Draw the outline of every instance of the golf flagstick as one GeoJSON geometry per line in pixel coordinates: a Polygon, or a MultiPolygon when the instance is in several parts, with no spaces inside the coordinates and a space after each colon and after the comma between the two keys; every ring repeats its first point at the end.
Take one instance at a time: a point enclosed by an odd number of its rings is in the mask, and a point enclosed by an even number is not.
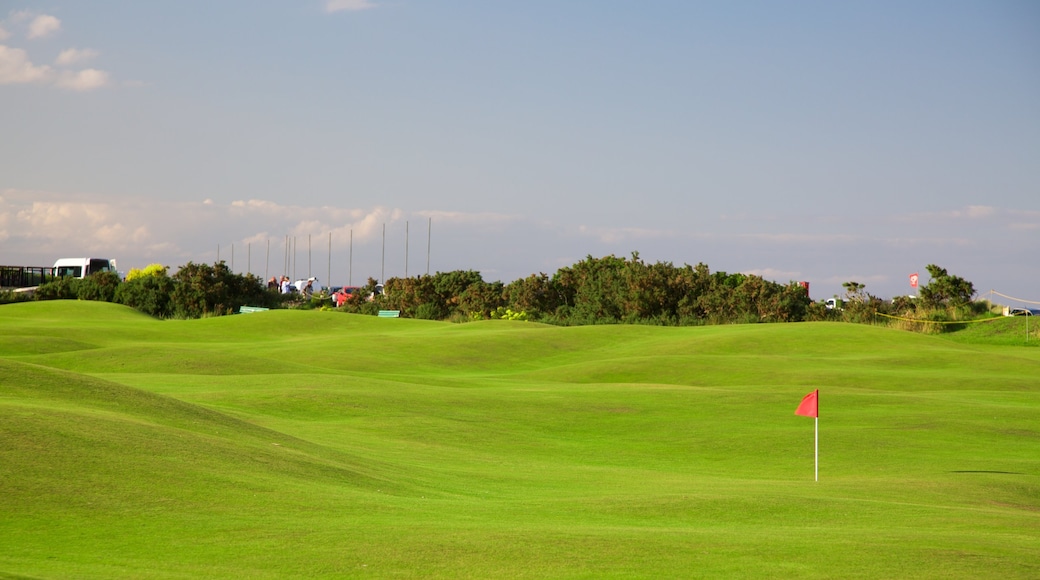
{"type": "Polygon", "coordinates": [[[801,402],[795,412],[796,415],[805,416],[814,418],[814,480],[818,482],[818,393],[818,389],[804,396],[801,402]]]}

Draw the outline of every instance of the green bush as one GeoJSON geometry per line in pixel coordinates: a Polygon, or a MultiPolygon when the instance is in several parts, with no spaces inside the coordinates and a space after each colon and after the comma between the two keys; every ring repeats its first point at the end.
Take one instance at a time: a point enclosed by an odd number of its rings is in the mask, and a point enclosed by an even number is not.
{"type": "Polygon", "coordinates": [[[83,279],[79,285],[77,295],[78,299],[96,301],[113,302],[115,298],[116,292],[121,283],[120,277],[115,272],[107,271],[102,271],[91,275],[83,279]]]}
{"type": "Polygon", "coordinates": [[[60,278],[52,282],[41,284],[34,293],[34,300],[50,300],[77,299],[79,295],[79,289],[83,281],[83,279],[67,277],[65,278],[60,278]]]}
{"type": "Polygon", "coordinates": [[[27,301],[32,299],[31,293],[21,292],[15,292],[11,290],[0,290],[0,304],[4,304],[27,301]]]}
{"type": "Polygon", "coordinates": [[[174,315],[173,301],[174,281],[163,272],[161,276],[157,274],[140,276],[128,280],[119,286],[115,294],[115,301],[121,304],[127,305],[149,315],[159,318],[168,318],[174,315]]]}
{"type": "Polygon", "coordinates": [[[413,309],[412,316],[417,319],[434,320],[439,319],[442,309],[438,304],[430,302],[431,303],[425,303],[418,306],[413,309]]]}
{"type": "Polygon", "coordinates": [[[175,285],[172,297],[174,315],[178,317],[194,318],[235,313],[242,305],[265,306],[274,301],[273,295],[267,291],[262,281],[252,274],[241,275],[231,272],[224,262],[220,261],[212,266],[190,262],[180,268],[173,278],[175,285]]]}

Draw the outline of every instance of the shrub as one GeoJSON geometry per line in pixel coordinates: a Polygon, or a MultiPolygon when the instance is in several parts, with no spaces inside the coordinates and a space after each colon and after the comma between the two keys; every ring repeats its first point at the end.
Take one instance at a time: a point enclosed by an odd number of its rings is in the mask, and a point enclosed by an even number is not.
{"type": "Polygon", "coordinates": [[[49,300],[78,299],[79,288],[83,280],[78,278],[73,278],[65,277],[40,285],[34,293],[34,300],[49,300]]]}
{"type": "Polygon", "coordinates": [[[27,301],[32,299],[31,293],[25,292],[15,292],[12,290],[0,290],[0,304],[4,304],[27,301]]]}
{"type": "Polygon", "coordinates": [[[189,262],[174,275],[175,287],[172,295],[173,311],[176,316],[188,318],[199,318],[204,316],[230,314],[243,305],[268,305],[274,298],[266,290],[261,280],[250,273],[244,276],[231,272],[224,262],[220,261],[212,266],[189,262]]]}
{"type": "Polygon", "coordinates": [[[147,266],[143,269],[134,268],[129,271],[126,277],[127,282],[134,280],[141,277],[151,276],[158,277],[168,277],[168,268],[160,264],[156,263],[147,266]]]}
{"type": "Polygon", "coordinates": [[[115,302],[129,306],[149,315],[159,318],[170,318],[174,312],[173,305],[174,281],[163,272],[161,276],[155,274],[138,276],[128,280],[119,286],[115,295],[115,302]]]}
{"type": "Polygon", "coordinates": [[[79,285],[77,295],[78,299],[96,301],[113,302],[115,298],[116,292],[121,283],[119,276],[115,272],[103,271],[91,275],[83,279],[79,285]]]}

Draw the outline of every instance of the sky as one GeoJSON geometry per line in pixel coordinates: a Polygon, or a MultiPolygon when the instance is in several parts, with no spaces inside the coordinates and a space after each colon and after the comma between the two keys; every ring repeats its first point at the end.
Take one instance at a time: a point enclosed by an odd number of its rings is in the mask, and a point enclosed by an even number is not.
{"type": "Polygon", "coordinates": [[[49,266],[59,257],[116,257],[121,269],[224,260],[238,272],[330,279],[333,285],[462,269],[505,282],[610,254],[759,275],[779,282],[806,281],[817,300],[843,293],[842,282],[857,281],[880,298],[912,293],[907,277],[933,263],[972,282],[983,297],[990,291],[1040,302],[1040,3],[1032,0],[850,1],[533,0],[504,2],[468,0],[38,1],[0,2],[0,265],[49,266]]]}

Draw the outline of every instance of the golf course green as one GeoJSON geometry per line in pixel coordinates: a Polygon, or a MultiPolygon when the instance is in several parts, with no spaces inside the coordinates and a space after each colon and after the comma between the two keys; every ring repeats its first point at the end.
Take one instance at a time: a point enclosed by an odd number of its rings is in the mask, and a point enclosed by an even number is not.
{"type": "Polygon", "coordinates": [[[0,578],[313,578],[317,577],[488,578],[1040,578],[1040,346],[970,335],[932,336],[875,326],[839,323],[758,324],[677,328],[638,326],[559,327],[501,320],[459,324],[314,311],[281,310],[195,320],[155,320],[123,306],[82,300],[0,305],[0,578]],[[793,414],[803,395],[819,388],[819,482],[814,481],[814,420],[793,414]]]}

